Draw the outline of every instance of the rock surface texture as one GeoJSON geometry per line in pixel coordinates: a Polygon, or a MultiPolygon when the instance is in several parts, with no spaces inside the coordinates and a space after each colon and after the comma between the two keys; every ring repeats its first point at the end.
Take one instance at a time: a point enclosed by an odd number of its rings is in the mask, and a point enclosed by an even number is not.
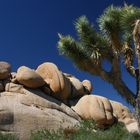
{"type": "Polygon", "coordinates": [[[14,132],[18,135],[21,140],[29,139],[31,132],[31,131],[38,130],[42,128],[44,128],[48,130],[53,129],[55,130],[59,128],[63,128],[72,127],[77,124],[79,123],[80,117],[70,108],[61,102],[45,94],[39,90],[27,89],[26,89],[19,85],[11,83],[6,84],[6,92],[4,92],[0,93],[0,129],[1,131],[10,132],[14,132]]]}
{"type": "Polygon", "coordinates": [[[46,82],[50,87],[53,92],[52,91],[52,96],[53,96],[59,99],[64,100],[68,99],[70,95],[71,86],[69,81],[68,80],[63,74],[64,73],[60,72],[58,68],[55,64],[47,62],[48,63],[44,63],[39,66],[38,67],[36,71],[46,82]]]}
{"type": "Polygon", "coordinates": [[[45,85],[45,82],[42,77],[33,70],[25,66],[21,66],[17,71],[16,78],[19,83],[25,85],[26,87],[33,88],[37,88],[42,86],[45,85]]]}
{"type": "Polygon", "coordinates": [[[135,119],[132,114],[127,107],[118,102],[112,101],[110,99],[111,106],[112,104],[113,112],[114,116],[116,117],[118,121],[124,123],[126,127],[129,132],[138,132],[138,125],[135,119]]]}
{"type": "Polygon", "coordinates": [[[72,107],[73,110],[78,113],[81,118],[86,119],[91,119],[95,120],[100,127],[103,127],[104,126],[113,124],[114,120],[113,111],[112,107],[108,99],[104,97],[92,95],[87,95],[85,96],[84,96],[80,99],[76,105],[72,107]]]}
{"type": "Polygon", "coordinates": [[[100,128],[101,127],[105,127],[114,123],[115,119],[116,120],[119,122],[125,123],[124,124],[129,132],[139,132],[138,129],[138,125],[136,121],[136,120],[132,114],[128,109],[127,107],[118,102],[113,101],[109,100],[106,98],[101,96],[93,95],[87,95],[85,96],[84,96],[79,100],[75,106],[72,106],[72,109],[79,114],[79,116],[83,119],[92,119],[96,121],[100,128]]]}
{"type": "Polygon", "coordinates": [[[86,87],[88,88],[84,87],[84,85],[77,78],[69,74],[63,73],[61,72],[55,64],[48,62],[47,62],[38,66],[38,69],[37,67],[36,71],[44,80],[50,87],[50,88],[52,91],[51,95],[55,97],[64,101],[70,99],[80,97],[84,95],[89,94],[91,90],[91,84],[87,79],[87,81],[83,83],[88,86],[86,87]],[[90,91],[88,89],[89,87],[90,91]]]}
{"type": "Polygon", "coordinates": [[[44,128],[48,130],[56,130],[60,128],[64,129],[68,127],[72,127],[79,124],[81,119],[92,119],[96,121],[98,126],[103,127],[109,126],[113,124],[116,120],[124,123],[128,131],[131,132],[138,131],[137,123],[133,116],[129,111],[128,108],[117,102],[109,100],[107,98],[95,95],[90,95],[93,88],[91,82],[88,80],[81,81],[77,78],[72,75],[61,72],[55,64],[47,62],[42,64],[35,70],[33,70],[27,67],[23,66],[18,69],[17,72],[11,72],[11,67],[9,63],[5,62],[0,62],[0,132],[9,133],[14,133],[18,136],[20,140],[25,140],[30,138],[31,131],[35,131],[44,128]]]}

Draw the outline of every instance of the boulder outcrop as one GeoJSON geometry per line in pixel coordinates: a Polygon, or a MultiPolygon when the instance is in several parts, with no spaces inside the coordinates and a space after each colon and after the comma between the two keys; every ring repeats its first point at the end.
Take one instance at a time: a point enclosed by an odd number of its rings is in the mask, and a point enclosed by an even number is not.
{"type": "Polygon", "coordinates": [[[70,99],[80,97],[84,95],[89,94],[91,90],[91,84],[88,80],[87,84],[85,81],[85,85],[87,85],[87,88],[85,87],[84,86],[77,78],[69,74],[63,73],[61,72],[55,64],[48,62],[47,62],[38,66],[38,69],[37,67],[36,71],[46,82],[50,87],[51,91],[52,89],[51,95],[55,97],[64,101],[70,99]],[[89,87],[90,91],[88,89],[89,87]]]}
{"type": "Polygon", "coordinates": [[[9,63],[5,62],[0,62],[0,132],[9,133],[16,133],[21,140],[29,139],[31,132],[36,130],[43,129],[52,130],[50,129],[56,130],[60,128],[64,129],[68,127],[72,127],[75,125],[79,125],[79,121],[82,119],[92,119],[96,121],[99,127],[106,127],[112,125],[116,120],[124,123],[128,131],[131,132],[138,131],[138,126],[136,121],[134,117],[131,112],[129,112],[128,108],[119,103],[100,96],[94,95],[90,95],[93,88],[92,83],[88,80],[83,80],[82,82],[77,78],[70,74],[64,73],[61,71],[59,69],[55,64],[48,62],[41,64],[35,71],[25,66],[20,67],[17,72],[11,72],[11,67],[9,63]]]}
{"type": "Polygon", "coordinates": [[[138,128],[138,124],[136,120],[132,114],[127,107],[118,102],[109,100],[106,98],[101,96],[93,95],[87,95],[80,98],[80,100],[71,108],[83,119],[91,119],[95,120],[99,127],[105,127],[114,123],[114,121],[123,122],[126,127],[126,129],[130,132],[139,132],[138,128]]]}
{"type": "Polygon", "coordinates": [[[71,86],[70,83],[59,70],[57,66],[56,65],[52,63],[47,62],[45,63],[44,63],[39,66],[38,67],[36,71],[46,82],[50,87],[53,92],[52,91],[52,96],[53,96],[59,99],[64,100],[68,99],[70,95],[70,90],[71,86]]]}
{"type": "Polygon", "coordinates": [[[31,89],[27,89],[17,84],[9,83],[7,83],[6,87],[6,91],[0,93],[0,130],[6,132],[13,132],[17,134],[20,139],[21,140],[29,139],[31,132],[36,130],[43,129],[52,130],[50,129],[56,130],[60,128],[64,129],[68,127],[72,127],[77,124],[79,123],[80,117],[70,108],[61,102],[52,97],[45,94],[42,91],[38,90],[31,89]]]}

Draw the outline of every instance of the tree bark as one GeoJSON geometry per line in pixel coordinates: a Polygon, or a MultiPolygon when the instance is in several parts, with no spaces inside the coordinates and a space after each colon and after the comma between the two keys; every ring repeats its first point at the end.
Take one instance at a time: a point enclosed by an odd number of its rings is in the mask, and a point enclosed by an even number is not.
{"type": "Polygon", "coordinates": [[[115,88],[122,97],[124,97],[125,100],[133,106],[137,105],[136,104],[135,98],[135,94],[128,88],[122,79],[114,79],[112,82],[113,87],[115,88]]]}
{"type": "MultiPolygon", "coordinates": [[[[99,70],[98,68],[98,73],[97,75],[99,76],[104,80],[113,85],[113,86],[124,99],[133,106],[134,106],[136,105],[135,98],[136,95],[129,89],[125,83],[120,77],[122,75],[110,72],[106,72],[106,71],[100,68],[99,70]]],[[[88,68],[88,72],[89,72],[93,75],[95,75],[95,73],[93,69],[89,67],[88,68]]]]}
{"type": "MultiPolygon", "coordinates": [[[[137,79],[136,79],[136,83],[137,83],[137,93],[136,93],[136,106],[135,106],[135,116],[138,123],[139,133],[140,133],[140,74],[139,73],[140,73],[140,67],[136,70],[136,77],[137,79]]],[[[139,64],[140,64],[140,53],[138,57],[138,62],[139,62],[139,64]]],[[[140,66],[140,65],[139,65],[140,66]]]]}
{"type": "Polygon", "coordinates": [[[113,74],[108,80],[106,76],[106,79],[105,80],[113,85],[113,86],[122,97],[129,103],[133,106],[137,105],[136,104],[135,99],[135,95],[127,86],[122,79],[118,78],[113,74]]]}
{"type": "Polygon", "coordinates": [[[138,70],[136,70],[137,78],[136,77],[137,84],[137,88],[136,99],[135,114],[138,124],[139,132],[140,134],[140,20],[137,20],[135,24],[135,26],[133,32],[133,37],[135,45],[135,50],[137,55],[138,63],[138,70]]]}

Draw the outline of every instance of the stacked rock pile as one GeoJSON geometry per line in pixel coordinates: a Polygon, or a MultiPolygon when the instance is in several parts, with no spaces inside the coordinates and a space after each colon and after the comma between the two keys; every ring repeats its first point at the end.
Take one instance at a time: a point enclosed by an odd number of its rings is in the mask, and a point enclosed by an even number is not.
{"type": "Polygon", "coordinates": [[[91,94],[93,87],[90,81],[88,80],[81,81],[72,75],[71,74],[63,73],[54,63],[46,62],[38,66],[36,70],[31,69],[25,66],[22,66],[18,68],[17,72],[11,72],[11,65],[6,62],[0,62],[0,131],[7,132],[13,132],[19,135],[19,139],[25,139],[29,138],[30,132],[42,128],[49,129],[54,129],[72,127],[77,124],[78,124],[81,119],[94,119],[99,127],[107,127],[111,125],[117,121],[124,123],[127,129],[131,132],[138,131],[137,123],[131,112],[128,109],[128,108],[119,103],[100,96],[94,95],[91,94]]]}
{"type": "Polygon", "coordinates": [[[92,87],[91,82],[87,80],[84,80],[83,83],[79,81],[76,77],[61,72],[56,65],[52,63],[47,62],[42,64],[35,70],[33,70],[25,66],[23,66],[19,67],[16,74],[14,74],[14,80],[10,80],[13,81],[15,82],[13,83],[17,83],[22,85],[28,88],[34,88],[32,89],[39,88],[45,92],[43,93],[49,94],[54,97],[58,99],[63,101],[67,101],[68,99],[72,99],[81,97],[84,95],[90,94],[92,87]]]}

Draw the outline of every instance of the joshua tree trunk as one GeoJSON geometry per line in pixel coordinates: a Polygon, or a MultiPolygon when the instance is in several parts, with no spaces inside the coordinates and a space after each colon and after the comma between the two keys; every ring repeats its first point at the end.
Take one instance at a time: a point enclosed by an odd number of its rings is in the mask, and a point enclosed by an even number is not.
{"type": "MultiPolygon", "coordinates": [[[[138,69],[136,69],[136,82],[137,82],[137,93],[136,93],[136,106],[135,106],[135,115],[138,123],[139,133],[140,133],[140,75],[139,74],[140,73],[140,67],[138,69]]],[[[139,54],[138,60],[140,62],[140,54],[139,54]]],[[[140,65],[139,66],[140,66],[140,65]]]]}
{"type": "Polygon", "coordinates": [[[136,118],[138,123],[139,132],[140,134],[140,50],[138,53],[138,69],[136,69],[136,73],[137,87],[136,100],[135,112],[136,114],[136,118]]]}
{"type": "Polygon", "coordinates": [[[135,26],[133,33],[134,40],[135,44],[135,50],[137,55],[138,63],[138,69],[136,69],[136,74],[137,86],[136,101],[135,111],[137,122],[138,122],[139,132],[140,134],[140,20],[137,20],[135,26]]]}

